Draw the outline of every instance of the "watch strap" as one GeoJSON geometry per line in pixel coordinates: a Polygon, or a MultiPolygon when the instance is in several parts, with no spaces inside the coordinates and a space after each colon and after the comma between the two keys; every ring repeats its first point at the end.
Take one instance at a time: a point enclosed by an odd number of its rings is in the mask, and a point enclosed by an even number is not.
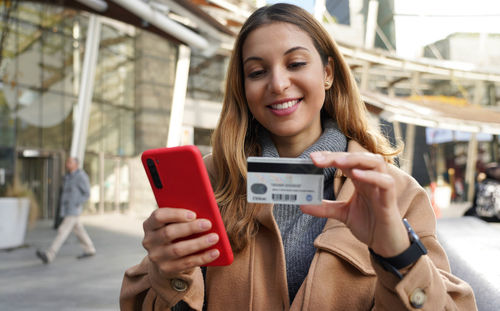
{"type": "Polygon", "coordinates": [[[388,257],[384,257],[385,262],[386,261],[397,269],[401,269],[410,265],[414,263],[423,255],[427,253],[427,251],[420,241],[413,241],[410,246],[402,253],[396,256],[387,258],[388,257]]]}
{"type": "Polygon", "coordinates": [[[398,271],[401,269],[409,266],[414,263],[423,255],[427,254],[427,250],[411,227],[406,219],[403,219],[403,222],[407,230],[410,241],[410,247],[408,248],[402,253],[396,256],[390,257],[383,257],[377,254],[371,249],[369,249],[370,253],[374,258],[384,269],[393,273],[402,279],[402,274],[398,271]]]}

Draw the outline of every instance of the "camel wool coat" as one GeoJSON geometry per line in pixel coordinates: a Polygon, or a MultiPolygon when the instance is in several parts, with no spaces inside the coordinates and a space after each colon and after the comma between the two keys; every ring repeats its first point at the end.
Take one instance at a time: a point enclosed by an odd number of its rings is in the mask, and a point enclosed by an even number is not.
{"type": "MultiPolygon", "coordinates": [[[[314,241],[316,251],[307,276],[291,304],[288,295],[284,252],[279,229],[272,215],[272,204],[261,205],[257,218],[260,224],[258,233],[245,250],[235,255],[234,262],[228,266],[207,268],[205,282],[200,268],[196,268],[171,280],[161,278],[158,272],[146,256],[140,264],[130,268],[125,273],[120,298],[121,310],[168,310],[182,300],[195,310],[223,311],[236,310],[333,310],[345,311],[364,310],[461,310],[472,311],[477,309],[473,292],[469,285],[451,274],[447,256],[437,240],[435,228],[436,224],[435,216],[426,192],[412,177],[391,165],[390,173],[396,181],[397,201],[401,215],[407,219],[427,249],[429,254],[423,256],[414,264],[405,270],[403,280],[383,269],[371,257],[367,246],[356,239],[344,224],[329,218],[322,232],[314,241]]],[[[333,184],[337,200],[348,200],[354,192],[353,183],[338,170],[333,184]]],[[[348,146],[348,152],[366,152],[358,143],[351,141],[348,146]]],[[[213,178],[213,166],[210,155],[204,159],[209,175],[213,178]]]]}

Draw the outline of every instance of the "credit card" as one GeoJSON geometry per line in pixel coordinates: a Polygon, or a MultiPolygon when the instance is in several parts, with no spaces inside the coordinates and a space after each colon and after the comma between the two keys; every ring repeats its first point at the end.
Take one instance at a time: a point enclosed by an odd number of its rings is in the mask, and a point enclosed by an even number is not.
{"type": "Polygon", "coordinates": [[[321,204],[323,196],[324,179],[323,168],[316,167],[310,159],[286,158],[258,157],[249,157],[247,160],[247,201],[251,203],[270,203],[299,205],[304,204],[312,205],[321,204]]]}

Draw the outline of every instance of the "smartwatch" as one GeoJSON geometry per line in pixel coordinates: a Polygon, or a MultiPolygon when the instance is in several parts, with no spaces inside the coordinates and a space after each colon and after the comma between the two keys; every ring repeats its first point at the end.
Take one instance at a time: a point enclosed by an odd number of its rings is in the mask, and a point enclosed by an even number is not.
{"type": "Polygon", "coordinates": [[[423,255],[427,254],[427,250],[420,240],[418,236],[411,227],[406,218],[402,220],[403,222],[407,230],[409,239],[411,244],[409,248],[402,253],[396,256],[387,258],[388,257],[383,257],[377,254],[371,249],[369,249],[371,254],[374,258],[386,271],[390,271],[401,279],[404,277],[398,270],[409,266],[414,263],[423,255]]]}

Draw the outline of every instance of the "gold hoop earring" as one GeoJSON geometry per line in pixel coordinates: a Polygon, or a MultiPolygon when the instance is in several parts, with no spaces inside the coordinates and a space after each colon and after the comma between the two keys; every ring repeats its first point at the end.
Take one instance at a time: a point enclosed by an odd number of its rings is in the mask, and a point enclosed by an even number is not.
{"type": "Polygon", "coordinates": [[[325,81],[324,85],[326,86],[324,87],[329,87],[330,86],[330,82],[329,81],[325,81]]]}

